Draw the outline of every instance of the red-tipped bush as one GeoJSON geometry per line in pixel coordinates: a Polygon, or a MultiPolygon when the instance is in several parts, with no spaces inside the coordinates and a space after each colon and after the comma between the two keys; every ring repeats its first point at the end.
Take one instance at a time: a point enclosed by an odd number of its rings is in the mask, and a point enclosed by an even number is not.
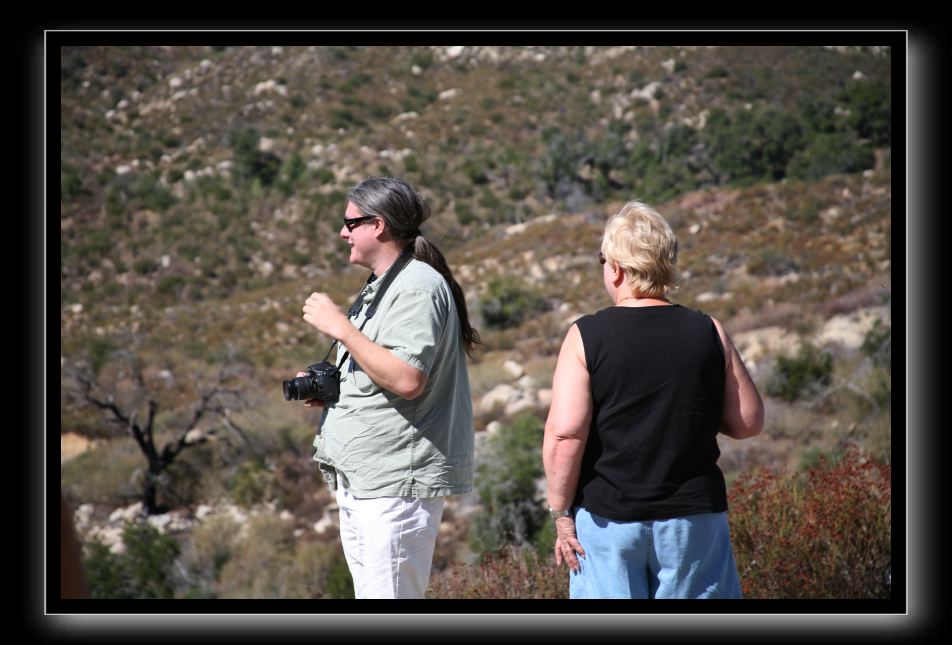
{"type": "Polygon", "coordinates": [[[891,591],[891,470],[889,466],[875,463],[852,447],[834,464],[822,456],[818,465],[804,473],[775,472],[764,468],[739,478],[729,493],[732,540],[745,598],[889,598],[891,591]]]}

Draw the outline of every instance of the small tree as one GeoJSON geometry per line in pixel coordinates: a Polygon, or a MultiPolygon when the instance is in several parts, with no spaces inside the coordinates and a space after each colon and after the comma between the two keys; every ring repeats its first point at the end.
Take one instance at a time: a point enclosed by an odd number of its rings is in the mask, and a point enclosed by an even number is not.
{"type": "Polygon", "coordinates": [[[142,502],[147,514],[159,514],[167,510],[158,500],[159,484],[175,460],[187,449],[204,443],[219,432],[215,428],[199,427],[203,419],[218,418],[225,429],[239,437],[244,444],[250,444],[247,435],[234,420],[233,413],[244,406],[243,398],[237,390],[229,389],[225,385],[239,365],[232,357],[222,363],[216,379],[198,387],[198,399],[192,406],[191,418],[181,422],[176,431],[176,437],[159,448],[155,438],[155,420],[159,405],[158,399],[145,383],[141,362],[134,348],[119,351],[126,359],[127,368],[119,373],[119,379],[110,385],[100,384],[99,371],[93,369],[89,361],[78,361],[70,367],[73,379],[78,386],[78,399],[80,404],[94,407],[104,411],[119,433],[127,433],[136,443],[147,462],[142,493],[142,502]],[[117,401],[118,380],[130,380],[134,392],[129,401],[117,401]],[[139,414],[144,404],[146,418],[140,422],[139,414]]]}

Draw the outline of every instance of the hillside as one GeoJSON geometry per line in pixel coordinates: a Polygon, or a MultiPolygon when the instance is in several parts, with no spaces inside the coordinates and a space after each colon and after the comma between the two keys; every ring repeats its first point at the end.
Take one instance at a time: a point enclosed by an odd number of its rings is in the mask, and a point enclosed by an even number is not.
{"type": "MultiPolygon", "coordinates": [[[[768,403],[765,434],[743,443],[721,438],[722,466],[729,481],[758,464],[799,469],[855,444],[875,460],[890,461],[891,193],[888,48],[566,47],[131,47],[62,49],[61,282],[63,489],[85,534],[116,544],[123,511],[139,499],[144,460],[135,445],[103,412],[83,403],[73,375],[83,364],[93,369],[102,391],[143,419],[147,397],[157,402],[156,443],[174,440],[222,369],[235,396],[225,416],[209,414],[195,426],[196,442],[163,483],[162,496],[173,510],[161,524],[194,550],[209,517],[283,516],[299,540],[333,543],[333,505],[310,460],[315,414],[283,399],[280,382],[324,355],[330,342],[301,320],[301,305],[312,291],[325,291],[345,308],[366,276],[348,264],[338,233],[347,188],[369,174],[395,174],[421,188],[435,213],[421,230],[442,248],[468,298],[470,312],[487,345],[469,364],[481,447],[525,412],[544,418],[558,346],[575,317],[607,306],[596,257],[604,220],[630,198],[646,199],[668,218],[680,238],[681,285],[671,299],[718,317],[733,337],[768,403]],[[490,302],[513,301],[509,320],[490,319],[490,302]]],[[[467,536],[481,505],[476,493],[448,509],[437,562],[467,556],[467,536]]],[[[236,572],[230,594],[249,593],[236,572]]]]}

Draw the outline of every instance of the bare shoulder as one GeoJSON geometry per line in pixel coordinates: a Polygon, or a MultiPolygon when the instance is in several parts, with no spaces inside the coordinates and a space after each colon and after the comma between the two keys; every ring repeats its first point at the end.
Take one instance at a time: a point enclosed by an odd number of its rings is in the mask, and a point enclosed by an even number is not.
{"type": "Polygon", "coordinates": [[[585,366],[585,354],[584,345],[581,334],[577,324],[573,323],[567,332],[562,344],[561,354],[573,356],[579,360],[585,366]]]}
{"type": "Polygon", "coordinates": [[[733,344],[730,338],[721,322],[713,316],[709,316],[717,331],[721,341],[725,356],[725,363],[729,366],[731,362],[733,344]]]}

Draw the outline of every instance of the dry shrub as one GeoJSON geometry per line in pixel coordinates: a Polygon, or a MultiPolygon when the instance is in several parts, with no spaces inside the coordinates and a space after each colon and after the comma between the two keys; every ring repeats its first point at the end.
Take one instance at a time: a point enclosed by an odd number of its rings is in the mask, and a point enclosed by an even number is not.
{"type": "Polygon", "coordinates": [[[569,575],[566,566],[557,567],[551,557],[540,556],[533,550],[508,547],[493,554],[485,553],[478,564],[453,563],[445,571],[432,575],[426,598],[437,599],[549,599],[568,598],[569,575]]]}
{"type": "Polygon", "coordinates": [[[235,547],[229,560],[222,568],[219,583],[219,598],[325,598],[327,576],[338,556],[339,547],[315,541],[294,538],[292,522],[282,520],[274,513],[262,513],[248,520],[245,534],[235,547]]]}
{"type": "Polygon", "coordinates": [[[818,466],[803,473],[789,473],[762,468],[749,475],[740,476],[730,490],[730,517],[732,540],[745,598],[889,598],[891,593],[891,470],[889,466],[875,463],[851,446],[836,464],[821,456],[818,466]]]}

